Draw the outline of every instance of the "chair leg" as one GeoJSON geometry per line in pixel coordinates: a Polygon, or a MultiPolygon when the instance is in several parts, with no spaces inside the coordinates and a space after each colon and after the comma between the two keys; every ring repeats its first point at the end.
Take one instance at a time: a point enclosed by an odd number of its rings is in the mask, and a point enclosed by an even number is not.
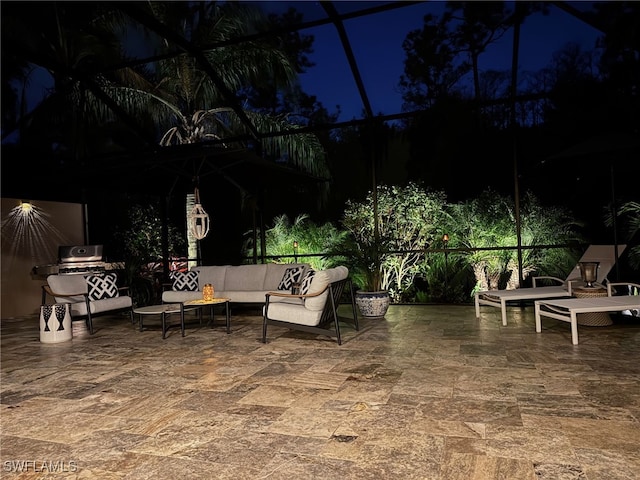
{"type": "Polygon", "coordinates": [[[267,331],[267,318],[265,313],[263,316],[262,341],[262,343],[266,343],[267,331]]]}
{"type": "Polygon", "coordinates": [[[354,321],[355,330],[359,332],[359,324],[356,306],[354,294],[352,281],[350,279],[349,281],[349,287],[351,300],[352,310],[354,321]]]}
{"type": "Polygon", "coordinates": [[[269,303],[269,295],[266,295],[265,304],[263,308],[263,318],[262,339],[262,343],[266,343],[267,329],[267,322],[268,316],[267,318],[269,303]]]}
{"type": "Polygon", "coordinates": [[[90,334],[92,335],[94,333],[92,319],[90,311],[89,313],[88,311],[87,316],[86,324],[90,334]]]}
{"type": "Polygon", "coordinates": [[[341,345],[341,336],[340,332],[339,323],[336,304],[334,301],[333,296],[330,296],[331,305],[333,314],[333,319],[334,321],[337,340],[338,345],[341,345]]]}
{"type": "Polygon", "coordinates": [[[87,314],[86,324],[90,334],[92,335],[94,333],[93,330],[93,326],[91,312],[91,306],[90,301],[87,295],[85,295],[86,314],[87,314]]]}
{"type": "Polygon", "coordinates": [[[335,325],[336,334],[337,340],[338,345],[341,345],[341,338],[338,320],[337,315],[336,315],[334,319],[335,325]]]}

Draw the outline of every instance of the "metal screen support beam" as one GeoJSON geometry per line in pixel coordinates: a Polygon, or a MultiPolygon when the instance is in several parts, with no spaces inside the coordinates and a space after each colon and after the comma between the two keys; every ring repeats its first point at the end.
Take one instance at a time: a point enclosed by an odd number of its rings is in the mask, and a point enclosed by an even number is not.
{"type": "Polygon", "coordinates": [[[510,94],[510,127],[512,135],[513,149],[513,165],[515,213],[517,241],[518,273],[518,285],[523,288],[524,284],[523,274],[522,238],[521,231],[520,202],[518,164],[518,141],[517,134],[518,128],[516,118],[517,71],[518,67],[518,59],[520,35],[520,27],[522,19],[522,4],[516,1],[515,8],[514,37],[513,41],[510,94]]]}
{"type": "Polygon", "coordinates": [[[372,119],[373,115],[371,107],[353,52],[344,26],[332,2],[322,1],[321,4],[334,24],[337,30],[344,50],[361,97],[367,117],[372,119]]]}

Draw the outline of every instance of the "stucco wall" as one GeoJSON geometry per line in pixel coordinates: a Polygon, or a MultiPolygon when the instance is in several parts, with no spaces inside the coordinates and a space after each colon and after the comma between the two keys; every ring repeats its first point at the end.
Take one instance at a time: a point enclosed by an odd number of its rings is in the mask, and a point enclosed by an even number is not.
{"type": "Polygon", "coordinates": [[[36,276],[32,272],[34,266],[56,263],[59,245],[84,245],[83,208],[81,204],[39,201],[31,201],[34,209],[30,215],[19,214],[16,208],[21,204],[21,199],[2,198],[1,203],[2,232],[1,243],[1,301],[0,319],[38,314],[41,301],[41,285],[46,283],[45,278],[36,276]]]}

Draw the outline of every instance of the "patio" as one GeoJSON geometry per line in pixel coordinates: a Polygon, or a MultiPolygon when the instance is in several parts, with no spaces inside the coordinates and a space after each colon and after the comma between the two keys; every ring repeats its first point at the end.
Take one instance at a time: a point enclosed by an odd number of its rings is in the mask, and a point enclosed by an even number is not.
{"type": "Polygon", "coordinates": [[[182,338],[176,329],[163,341],[159,328],[138,332],[125,316],[97,317],[94,336],[88,335],[83,322],[74,322],[74,338],[70,343],[40,344],[37,318],[2,320],[2,450],[3,478],[35,478],[39,472],[54,478],[326,479],[400,479],[404,480],[535,479],[627,480],[640,478],[640,364],[640,323],[616,321],[611,327],[581,327],[579,345],[573,347],[568,324],[545,318],[537,335],[532,308],[509,307],[509,326],[502,326],[499,309],[483,309],[480,321],[475,319],[474,306],[392,305],[385,319],[363,320],[360,333],[345,327],[342,347],[332,340],[272,327],[267,345],[260,343],[261,317],[254,310],[232,312],[231,334],[227,335],[220,319],[213,330],[193,323],[182,338]]]}

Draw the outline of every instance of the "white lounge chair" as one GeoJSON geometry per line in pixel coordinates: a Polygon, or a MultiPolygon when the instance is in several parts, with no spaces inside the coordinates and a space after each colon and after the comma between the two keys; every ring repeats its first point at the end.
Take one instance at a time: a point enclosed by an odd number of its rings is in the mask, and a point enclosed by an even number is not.
{"type": "Polygon", "coordinates": [[[615,282],[607,284],[607,297],[577,298],[538,300],[534,302],[536,332],[541,333],[541,317],[543,316],[567,322],[571,324],[572,345],[578,345],[577,315],[582,313],[615,312],[632,311],[640,309],[640,295],[629,294],[635,289],[636,293],[640,288],[640,284],[625,282],[615,282]],[[614,290],[616,286],[626,288],[627,295],[614,296],[614,290]]]}
{"type": "MultiPolygon", "coordinates": [[[[538,276],[532,278],[533,287],[512,289],[479,291],[475,295],[475,303],[476,317],[480,318],[480,305],[486,305],[500,308],[502,316],[502,325],[507,326],[507,303],[515,301],[529,301],[538,299],[572,297],[572,288],[583,285],[578,263],[564,280],[558,277],[548,276],[538,276]],[[538,286],[545,281],[557,282],[555,285],[538,286]]],[[[599,262],[599,266],[596,283],[602,284],[616,262],[615,245],[590,245],[578,262],[599,262]]],[[[618,245],[618,257],[625,249],[627,245],[618,245]]]]}

